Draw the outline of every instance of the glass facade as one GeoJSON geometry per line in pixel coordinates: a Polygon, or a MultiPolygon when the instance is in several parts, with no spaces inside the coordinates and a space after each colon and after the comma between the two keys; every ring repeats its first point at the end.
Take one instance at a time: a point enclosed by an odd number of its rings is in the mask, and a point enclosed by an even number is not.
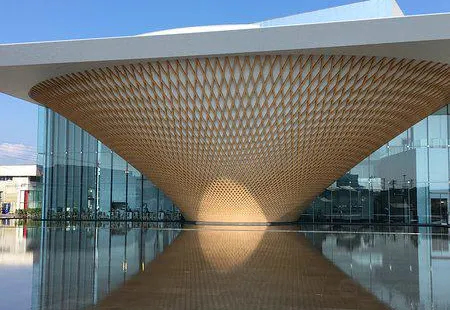
{"type": "Polygon", "coordinates": [[[380,223],[425,224],[449,224],[449,151],[450,147],[449,132],[449,106],[446,106],[415,125],[399,135],[373,153],[335,182],[313,201],[301,218],[304,222],[357,222],[380,223]]]}
{"type": "MultiPolygon", "coordinates": [[[[335,182],[316,198],[299,219],[303,222],[431,224],[449,224],[450,144],[450,107],[446,106],[399,135],[373,153],[335,182]]],[[[44,169],[43,203],[44,207],[43,218],[50,219],[129,220],[180,220],[181,214],[168,198],[136,169],[88,133],[56,113],[46,108],[40,108],[39,149],[39,161],[44,169]]]]}
{"type": "Polygon", "coordinates": [[[49,109],[41,107],[39,113],[38,161],[43,168],[44,173],[43,184],[43,203],[44,207],[43,218],[47,219],[120,220],[180,220],[180,214],[178,210],[168,198],[136,169],[92,136],[73,123],[49,109]]]}

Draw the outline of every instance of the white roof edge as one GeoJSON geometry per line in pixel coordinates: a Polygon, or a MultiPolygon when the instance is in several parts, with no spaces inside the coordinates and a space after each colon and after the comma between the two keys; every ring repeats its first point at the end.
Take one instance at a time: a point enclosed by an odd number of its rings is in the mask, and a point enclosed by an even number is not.
{"type": "Polygon", "coordinates": [[[233,29],[211,29],[214,31],[201,31],[173,33],[154,36],[157,37],[171,37],[187,35],[215,34],[221,32],[230,32],[250,30],[258,31],[257,30],[299,27],[305,27],[319,25],[341,24],[362,23],[376,21],[403,20],[429,18],[443,16],[450,17],[450,12],[446,12],[442,13],[423,14],[387,17],[377,17],[365,19],[361,19],[341,21],[328,21],[313,23],[269,26],[259,27],[260,22],[245,24],[232,24],[218,25],[194,26],[175,28],[140,34],[125,36],[99,37],[74,39],[52,40],[20,42],[4,43],[0,43],[0,48],[13,46],[34,45],[53,44],[51,43],[59,44],[71,42],[86,42],[97,41],[112,40],[127,39],[147,37],[153,37],[147,34],[164,32],[166,31],[187,29],[191,28],[225,26],[248,26],[250,27],[245,27],[233,29]]]}
{"type": "Polygon", "coordinates": [[[166,59],[178,57],[191,57],[236,54],[277,52],[295,50],[344,47],[366,45],[439,40],[450,40],[450,13],[436,14],[337,22],[266,27],[235,30],[192,33],[184,33],[172,35],[116,37],[73,40],[4,44],[0,44],[0,67],[15,66],[88,62],[153,59],[166,59]]]}
{"type": "Polygon", "coordinates": [[[29,89],[39,82],[52,77],[102,66],[123,64],[138,61],[211,56],[279,53],[292,52],[301,53],[361,55],[409,58],[450,63],[450,13],[437,14],[325,23],[260,28],[150,36],[140,36],[15,44],[0,44],[0,91],[25,100],[32,101],[28,96],[29,89]]]}

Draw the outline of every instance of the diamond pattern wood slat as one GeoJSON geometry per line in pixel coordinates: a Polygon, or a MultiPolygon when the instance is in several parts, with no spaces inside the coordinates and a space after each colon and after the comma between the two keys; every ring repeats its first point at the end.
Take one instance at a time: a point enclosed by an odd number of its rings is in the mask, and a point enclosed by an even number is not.
{"type": "Polygon", "coordinates": [[[32,98],[64,116],[92,134],[138,169],[167,194],[181,210],[188,220],[204,221],[245,222],[294,221],[312,199],[336,179],[380,146],[448,102],[450,98],[450,65],[415,60],[352,56],[298,55],[261,55],[200,58],[145,62],[94,69],[53,78],[34,86],[30,92],[32,98]]]}
{"type": "Polygon", "coordinates": [[[249,230],[247,226],[244,231],[232,231],[225,227],[210,229],[185,230],[159,255],[140,272],[96,304],[96,309],[236,309],[295,309],[308,310],[379,309],[390,309],[356,281],[347,275],[310,244],[304,235],[300,233],[249,230]]]}

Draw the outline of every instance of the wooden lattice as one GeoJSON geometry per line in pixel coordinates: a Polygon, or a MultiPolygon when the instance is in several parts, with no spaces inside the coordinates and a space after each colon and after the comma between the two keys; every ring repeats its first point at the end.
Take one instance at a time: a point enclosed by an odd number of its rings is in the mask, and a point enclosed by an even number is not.
{"type": "Polygon", "coordinates": [[[309,55],[263,55],[201,58],[145,62],[94,69],[53,78],[35,85],[29,93],[32,98],[64,116],[92,134],[138,169],[168,195],[181,210],[188,220],[239,222],[294,221],[310,201],[336,179],[376,149],[412,125],[447,103],[450,98],[450,65],[423,61],[374,57],[309,55]]]}
{"type": "Polygon", "coordinates": [[[240,231],[230,231],[221,227],[219,232],[204,229],[183,231],[166,249],[141,272],[127,281],[124,285],[113,291],[96,305],[96,309],[244,309],[300,309],[305,310],[328,309],[385,309],[389,308],[357,282],[347,275],[310,244],[303,234],[288,232],[240,231]]]}

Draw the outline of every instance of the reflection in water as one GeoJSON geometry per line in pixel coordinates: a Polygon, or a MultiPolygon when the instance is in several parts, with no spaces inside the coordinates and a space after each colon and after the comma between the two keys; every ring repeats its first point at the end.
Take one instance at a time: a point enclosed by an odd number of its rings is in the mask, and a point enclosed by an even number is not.
{"type": "MultiPolygon", "coordinates": [[[[244,232],[241,227],[233,226],[222,227],[220,230],[201,230],[196,232],[196,241],[199,245],[205,261],[213,267],[218,272],[229,272],[238,267],[247,261],[258,247],[265,233],[265,226],[257,227],[247,226],[244,232]],[[221,255],[220,259],[217,259],[217,252],[221,255]]],[[[193,226],[191,228],[202,228],[193,226]]]]}
{"type": "Polygon", "coordinates": [[[178,234],[180,230],[170,230],[138,228],[132,228],[130,223],[116,223],[100,228],[90,225],[82,227],[72,226],[61,228],[49,228],[44,237],[45,249],[45,254],[48,259],[44,262],[43,271],[41,301],[41,309],[63,309],[82,308],[96,303],[121,286],[134,275],[145,268],[145,264],[153,260],[178,234]]]}
{"type": "Polygon", "coordinates": [[[32,286],[38,270],[39,262],[39,251],[40,229],[28,229],[25,227],[12,227],[8,225],[11,221],[3,218],[2,222],[8,226],[4,226],[0,223],[0,292],[1,296],[0,301],[0,309],[30,309],[34,303],[34,295],[35,291],[32,286]]]}
{"type": "Polygon", "coordinates": [[[359,233],[345,232],[308,233],[307,236],[315,246],[321,250],[324,256],[333,262],[336,266],[394,309],[450,309],[450,297],[448,293],[448,285],[450,270],[449,230],[437,228],[407,228],[403,227],[393,231],[381,233],[365,232],[359,233]]]}
{"type": "Polygon", "coordinates": [[[163,227],[158,224],[116,223],[109,224],[53,225],[49,227],[4,225],[0,230],[0,291],[9,293],[3,294],[0,309],[80,309],[84,308],[119,309],[147,308],[166,309],[227,309],[231,308],[304,309],[449,309],[450,301],[447,291],[448,274],[450,269],[449,231],[432,232],[424,228],[417,232],[405,233],[404,228],[396,233],[365,231],[354,232],[317,230],[306,227],[301,232],[295,227],[215,227],[211,226],[163,227]]]}
{"type": "Polygon", "coordinates": [[[188,230],[182,232],[174,242],[144,272],[137,275],[116,291],[100,302],[99,308],[143,308],[149,305],[157,309],[216,309],[245,309],[254,308],[283,309],[340,309],[344,308],[359,309],[385,309],[386,307],[322,256],[319,251],[312,247],[303,235],[294,233],[250,231],[226,231],[188,230]],[[259,243],[247,259],[241,260],[230,269],[228,260],[236,258],[249,241],[251,246],[255,246],[255,235],[261,236],[259,243]],[[216,239],[217,233],[224,234],[220,239],[216,239]],[[238,235],[240,240],[236,243],[238,235]],[[203,241],[210,238],[207,243],[203,241]]]}

